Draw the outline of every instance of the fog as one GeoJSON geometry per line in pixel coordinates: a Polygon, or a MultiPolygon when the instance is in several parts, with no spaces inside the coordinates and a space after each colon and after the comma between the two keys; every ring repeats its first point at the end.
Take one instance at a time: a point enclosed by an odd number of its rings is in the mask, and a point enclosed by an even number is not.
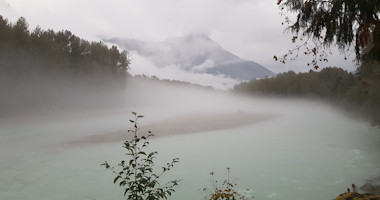
{"type": "MultiPolygon", "coordinates": [[[[181,70],[179,65],[174,65],[174,64],[159,68],[153,63],[147,59],[137,53],[132,50],[131,54],[133,58],[130,73],[133,75],[137,75],[156,76],[161,79],[170,79],[186,81],[194,84],[198,84],[206,86],[210,86],[216,89],[223,90],[227,90],[233,88],[233,86],[239,83],[238,80],[226,77],[222,74],[218,75],[214,75],[205,73],[193,73],[196,71],[188,72],[184,70],[182,68],[181,70]]],[[[208,64],[207,65],[207,61],[199,66],[195,66],[194,69],[199,69],[206,68],[208,64]]],[[[208,62],[213,62],[212,60],[208,62]]]]}
{"type": "MultiPolygon", "coordinates": [[[[214,171],[220,180],[226,177],[226,168],[231,167],[231,176],[237,178],[237,190],[252,189],[251,194],[258,199],[333,199],[353,183],[361,185],[368,179],[377,178],[380,174],[380,161],[379,156],[380,130],[365,121],[357,119],[334,106],[313,100],[285,99],[278,99],[250,96],[239,96],[230,92],[215,90],[193,86],[129,78],[125,90],[106,91],[110,99],[117,98],[123,102],[102,101],[87,107],[82,104],[75,106],[75,101],[64,109],[49,109],[48,111],[2,117],[0,121],[0,199],[72,199],[122,199],[123,190],[113,183],[113,175],[99,165],[106,160],[115,165],[123,158],[122,142],[128,137],[127,129],[131,127],[130,121],[132,110],[145,116],[139,123],[141,134],[150,129],[156,136],[151,142],[150,149],[158,151],[157,167],[173,158],[179,156],[180,162],[164,179],[183,179],[172,199],[202,199],[200,189],[209,183],[209,172],[214,171]],[[111,96],[116,93],[121,96],[111,96]]],[[[80,97],[90,104],[105,93],[81,92],[80,97]]]]}

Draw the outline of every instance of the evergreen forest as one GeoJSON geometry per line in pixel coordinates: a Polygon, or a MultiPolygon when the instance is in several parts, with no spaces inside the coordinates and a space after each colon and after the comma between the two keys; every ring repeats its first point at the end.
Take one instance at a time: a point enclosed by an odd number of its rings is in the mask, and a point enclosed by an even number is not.
{"type": "Polygon", "coordinates": [[[31,30],[26,19],[21,17],[13,24],[0,15],[0,92],[3,96],[0,100],[0,115],[11,116],[30,111],[30,113],[56,109],[93,107],[105,102],[109,104],[120,103],[121,94],[116,98],[111,96],[122,90],[129,75],[128,70],[129,62],[127,52],[121,51],[115,46],[109,47],[101,42],[90,42],[79,37],[66,30],[56,32],[52,30],[44,30],[39,27],[31,30]]]}

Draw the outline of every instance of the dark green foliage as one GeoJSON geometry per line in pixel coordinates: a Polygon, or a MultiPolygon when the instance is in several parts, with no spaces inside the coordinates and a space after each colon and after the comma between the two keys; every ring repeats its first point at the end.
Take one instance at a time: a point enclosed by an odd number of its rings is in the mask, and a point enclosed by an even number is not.
{"type": "Polygon", "coordinates": [[[281,9],[285,10],[284,15],[288,12],[295,13],[297,16],[295,22],[285,16],[285,23],[289,24],[288,29],[297,34],[291,39],[294,44],[298,39],[302,44],[291,50],[278,61],[285,63],[287,57],[293,54],[293,59],[297,57],[300,50],[305,49],[302,53],[312,55],[313,59],[310,63],[315,69],[319,69],[317,63],[320,61],[328,62],[327,55],[329,51],[329,47],[336,44],[342,52],[348,51],[351,46],[354,46],[357,61],[370,60],[380,61],[380,0],[289,0],[278,0],[281,9]]]}
{"type": "Polygon", "coordinates": [[[80,38],[66,30],[56,32],[52,30],[44,30],[37,26],[33,31],[29,29],[28,24],[25,18],[21,17],[15,23],[11,23],[0,15],[0,93],[2,97],[0,100],[0,117],[18,114],[23,114],[28,110],[35,112],[45,110],[50,110],[54,107],[70,105],[75,105],[82,108],[88,105],[87,99],[92,99],[92,102],[105,102],[113,99],[113,101],[119,98],[111,97],[110,91],[121,90],[126,86],[125,82],[128,75],[128,68],[129,62],[126,51],[119,51],[116,46],[109,47],[101,42],[90,42],[80,38]]]}
{"type": "Polygon", "coordinates": [[[347,46],[354,45],[356,50],[357,57],[359,58],[363,55],[380,60],[380,22],[379,18],[380,10],[380,0],[349,0],[351,1],[341,0],[285,0],[281,5],[289,10],[288,11],[297,13],[297,19],[288,27],[293,31],[297,33],[302,32],[303,34],[314,38],[323,40],[324,45],[329,45],[335,43],[342,49],[346,48],[347,46]],[[362,50],[367,47],[371,49],[363,53],[362,50]]]}
{"type": "Polygon", "coordinates": [[[359,77],[340,68],[326,68],[318,72],[311,71],[307,73],[301,73],[297,74],[291,71],[279,74],[273,78],[268,78],[242,83],[234,87],[234,91],[251,94],[256,94],[287,97],[311,97],[329,101],[355,109],[358,113],[355,114],[371,119],[376,124],[380,123],[380,103],[380,80],[376,77],[380,77],[380,68],[372,65],[380,65],[376,62],[372,61],[367,61],[361,65],[361,74],[367,78],[365,79],[359,77]]]}
{"type": "Polygon", "coordinates": [[[266,78],[258,80],[255,80],[235,86],[234,90],[237,91],[248,92],[258,94],[290,96],[305,96],[326,98],[335,99],[343,99],[347,91],[353,87],[360,86],[354,75],[340,68],[326,68],[319,72],[315,72],[301,73],[297,74],[292,71],[278,74],[275,78],[266,78]]]}
{"type": "Polygon", "coordinates": [[[55,71],[64,72],[71,75],[78,74],[102,73],[126,75],[129,62],[126,51],[119,52],[116,46],[108,47],[101,42],[91,42],[81,39],[73,34],[69,30],[56,32],[52,30],[43,31],[39,26],[30,32],[27,21],[22,17],[14,24],[10,23],[0,15],[0,57],[2,62],[7,61],[8,66],[13,68],[9,72],[14,68],[27,67],[16,65],[24,63],[35,68],[48,68],[55,71]],[[38,64],[36,66],[31,64],[38,64]]]}
{"type": "Polygon", "coordinates": [[[127,131],[133,134],[133,139],[125,141],[123,146],[127,151],[126,155],[130,160],[122,160],[118,165],[117,170],[115,167],[111,167],[106,160],[102,165],[116,175],[114,179],[114,184],[118,183],[120,187],[125,188],[124,195],[130,200],[147,200],[168,199],[166,198],[176,191],[173,188],[178,185],[179,180],[174,180],[169,182],[164,185],[160,185],[159,178],[166,172],[172,169],[175,163],[179,162],[179,158],[172,159],[172,161],[165,166],[160,173],[156,174],[153,168],[155,163],[154,160],[157,156],[158,152],[145,152],[146,147],[149,145],[148,139],[154,135],[149,131],[146,136],[137,136],[138,127],[137,120],[144,117],[132,111],[134,119],[129,121],[133,124],[133,129],[127,131]]]}
{"type": "Polygon", "coordinates": [[[216,174],[213,172],[210,173],[211,179],[210,181],[211,185],[209,186],[205,186],[202,190],[204,199],[207,200],[220,200],[224,199],[229,200],[246,200],[255,198],[253,197],[249,194],[251,190],[245,190],[242,192],[237,192],[235,188],[237,184],[230,180],[230,170],[231,169],[227,168],[228,174],[227,179],[223,180],[220,184],[217,180],[216,181],[214,175],[216,174]]]}

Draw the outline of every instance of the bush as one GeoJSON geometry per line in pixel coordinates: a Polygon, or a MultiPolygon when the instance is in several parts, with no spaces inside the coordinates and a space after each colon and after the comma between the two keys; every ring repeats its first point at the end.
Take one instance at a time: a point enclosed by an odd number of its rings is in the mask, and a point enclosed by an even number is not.
{"type": "Polygon", "coordinates": [[[117,176],[114,179],[114,185],[118,182],[120,187],[125,187],[124,196],[131,200],[146,200],[167,199],[167,197],[172,195],[172,193],[176,191],[173,188],[178,185],[179,180],[168,181],[165,185],[161,186],[158,180],[163,174],[171,169],[175,163],[179,162],[179,158],[175,158],[169,163],[167,163],[166,167],[162,167],[162,170],[159,174],[153,172],[154,160],[159,152],[154,151],[149,153],[144,151],[149,144],[148,138],[154,136],[149,130],[146,136],[137,136],[138,127],[137,120],[144,117],[134,112],[132,112],[134,119],[129,121],[133,124],[133,128],[127,131],[133,134],[133,139],[125,141],[123,146],[127,151],[126,155],[130,158],[127,161],[123,160],[119,163],[117,168],[122,168],[118,170],[114,167],[110,166],[107,161],[100,165],[110,170],[110,171],[117,176]]]}
{"type": "Polygon", "coordinates": [[[218,200],[222,199],[231,200],[246,200],[255,198],[253,197],[249,194],[251,190],[247,190],[241,191],[236,192],[234,188],[237,184],[231,181],[230,180],[230,170],[231,169],[227,168],[228,174],[227,179],[223,180],[221,185],[220,186],[217,180],[215,180],[214,174],[216,173],[212,172],[210,174],[211,178],[210,183],[211,181],[211,187],[207,186],[205,186],[202,190],[204,199],[207,200],[218,200]]]}

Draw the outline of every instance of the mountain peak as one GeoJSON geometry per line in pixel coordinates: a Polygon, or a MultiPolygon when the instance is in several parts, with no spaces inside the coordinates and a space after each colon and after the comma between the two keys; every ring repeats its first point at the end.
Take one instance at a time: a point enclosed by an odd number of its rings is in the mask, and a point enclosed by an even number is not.
{"type": "Polygon", "coordinates": [[[199,33],[195,34],[191,34],[184,37],[191,40],[193,39],[204,40],[208,41],[212,41],[212,39],[207,35],[203,33],[199,33]]]}
{"type": "Polygon", "coordinates": [[[165,40],[165,42],[168,41],[173,40],[177,40],[192,41],[196,40],[211,41],[213,42],[211,38],[207,35],[203,33],[193,33],[195,34],[183,35],[185,36],[172,37],[165,40]]]}
{"type": "Polygon", "coordinates": [[[158,67],[161,68],[174,65],[179,67],[183,70],[196,73],[205,73],[215,75],[223,75],[226,77],[239,80],[249,80],[274,75],[274,73],[261,65],[253,61],[244,60],[222,48],[218,43],[211,39],[207,34],[200,33],[170,38],[169,38],[162,42],[153,43],[131,40],[132,39],[116,40],[117,44],[129,51],[135,51],[140,55],[148,59],[158,67]]]}
{"type": "Polygon", "coordinates": [[[163,43],[167,45],[172,46],[175,48],[177,48],[181,46],[187,48],[198,48],[200,47],[209,49],[220,48],[219,44],[212,40],[209,36],[205,34],[200,33],[198,34],[193,34],[175,37],[170,38],[166,39],[163,43]]]}

